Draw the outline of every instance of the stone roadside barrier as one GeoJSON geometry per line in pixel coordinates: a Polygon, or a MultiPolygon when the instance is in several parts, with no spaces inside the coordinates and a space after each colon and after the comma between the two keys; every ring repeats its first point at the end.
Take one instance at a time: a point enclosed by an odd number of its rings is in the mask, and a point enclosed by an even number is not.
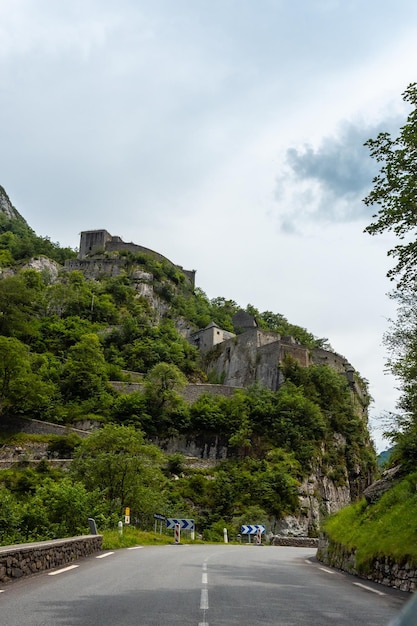
{"type": "Polygon", "coordinates": [[[0,582],[5,582],[25,576],[64,566],[79,559],[101,551],[102,547],[102,535],[87,535],[78,537],[0,547],[0,582]]]}
{"type": "Polygon", "coordinates": [[[324,535],[320,537],[317,555],[317,559],[324,564],[352,574],[361,578],[373,581],[386,586],[396,588],[402,591],[413,592],[417,591],[417,566],[410,561],[405,560],[400,563],[389,557],[380,557],[375,559],[368,567],[366,572],[362,571],[357,567],[355,550],[349,550],[337,543],[330,541],[328,537],[324,535]]]}
{"type": "Polygon", "coordinates": [[[274,546],[279,546],[302,547],[309,547],[318,548],[318,538],[303,537],[299,536],[298,537],[284,536],[273,536],[270,540],[270,544],[274,546]]]}

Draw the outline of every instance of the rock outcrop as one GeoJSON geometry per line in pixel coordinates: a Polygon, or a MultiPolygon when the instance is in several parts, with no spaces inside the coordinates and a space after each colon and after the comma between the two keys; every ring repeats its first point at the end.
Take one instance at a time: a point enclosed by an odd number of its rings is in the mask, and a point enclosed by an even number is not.
{"type": "Polygon", "coordinates": [[[12,204],[6,192],[2,186],[0,186],[0,214],[2,213],[10,220],[17,219],[26,223],[24,219],[12,204]]]}

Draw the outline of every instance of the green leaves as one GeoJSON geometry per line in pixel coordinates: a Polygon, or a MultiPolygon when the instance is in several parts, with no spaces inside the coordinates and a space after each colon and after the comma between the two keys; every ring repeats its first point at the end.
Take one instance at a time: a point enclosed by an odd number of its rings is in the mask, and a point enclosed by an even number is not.
{"type": "Polygon", "coordinates": [[[83,400],[87,399],[91,396],[95,396],[107,390],[107,369],[102,349],[97,335],[93,334],[87,334],[82,337],[79,342],[70,348],[68,352],[68,356],[62,372],[61,385],[62,392],[66,398],[71,399],[77,398],[83,400]]]}
{"type": "Polygon", "coordinates": [[[148,515],[155,512],[154,507],[161,503],[161,494],[165,479],[161,469],[163,455],[156,446],[145,443],[143,435],[140,431],[132,427],[109,425],[93,433],[78,447],[70,470],[77,480],[81,480],[89,491],[99,489],[106,502],[106,510],[107,514],[115,513],[120,516],[123,507],[128,506],[137,514],[148,515]]]}
{"type": "Polygon", "coordinates": [[[47,404],[55,389],[52,383],[45,382],[32,368],[33,358],[27,346],[14,337],[0,337],[0,413],[26,413],[31,411],[36,413],[39,409],[47,404]]]}
{"type": "Polygon", "coordinates": [[[373,189],[363,201],[368,206],[379,207],[377,212],[372,217],[377,219],[364,230],[371,235],[393,232],[401,242],[388,251],[388,255],[393,257],[397,262],[396,266],[389,271],[388,275],[392,280],[397,279],[400,288],[415,281],[417,274],[416,266],[417,256],[417,243],[416,239],[417,231],[417,83],[411,83],[403,95],[403,99],[413,107],[397,138],[392,138],[388,132],[381,132],[376,139],[369,139],[365,144],[370,149],[370,156],[380,164],[380,171],[373,181],[373,189]]]}

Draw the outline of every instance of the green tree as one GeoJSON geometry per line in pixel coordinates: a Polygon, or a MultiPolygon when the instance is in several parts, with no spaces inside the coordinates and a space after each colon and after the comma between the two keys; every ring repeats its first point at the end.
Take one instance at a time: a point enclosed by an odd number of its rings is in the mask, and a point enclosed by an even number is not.
{"type": "Polygon", "coordinates": [[[399,287],[414,283],[417,276],[417,160],[417,83],[411,83],[403,94],[403,100],[413,107],[397,138],[392,138],[389,132],[380,132],[376,139],[369,139],[365,144],[369,148],[371,157],[380,165],[380,172],[373,180],[373,188],[364,201],[365,205],[380,207],[373,216],[374,220],[364,231],[372,235],[388,232],[393,232],[401,242],[388,251],[388,255],[393,257],[397,263],[387,274],[392,279],[397,278],[399,287]]]}
{"type": "Polygon", "coordinates": [[[0,335],[13,336],[23,340],[30,340],[37,335],[37,331],[38,315],[40,314],[40,297],[39,290],[29,287],[23,276],[11,276],[11,277],[0,280],[0,335]]]}
{"type": "Polygon", "coordinates": [[[32,371],[32,358],[28,347],[17,339],[13,337],[0,337],[0,414],[12,414],[33,412],[37,413],[48,404],[55,391],[54,385],[43,381],[38,374],[32,371]]]}
{"type": "Polygon", "coordinates": [[[364,144],[369,147],[371,156],[380,166],[379,174],[373,179],[373,188],[364,201],[366,205],[378,207],[378,212],[373,215],[375,221],[366,228],[366,232],[373,235],[391,232],[396,236],[398,242],[387,254],[396,260],[396,265],[387,273],[390,278],[397,281],[396,289],[390,296],[398,302],[398,319],[391,321],[391,326],[384,339],[390,353],[388,368],[399,379],[401,395],[398,404],[399,414],[393,417],[393,426],[388,434],[397,445],[395,461],[400,461],[406,466],[417,462],[417,389],[416,385],[417,365],[416,323],[417,297],[416,285],[417,271],[417,130],[417,83],[411,83],[403,94],[404,101],[411,106],[411,110],[397,137],[392,138],[388,132],[382,132],[374,139],[370,139],[364,144]]]}
{"type": "Polygon", "coordinates": [[[76,452],[71,467],[71,473],[77,480],[81,480],[89,492],[99,488],[107,504],[107,513],[120,515],[124,506],[129,506],[135,514],[148,518],[152,508],[163,502],[162,492],[165,481],[161,468],[163,457],[162,452],[156,446],[145,443],[143,433],[131,426],[108,425],[90,434],[88,438],[82,441],[76,452]]]}
{"type": "Polygon", "coordinates": [[[22,508],[21,503],[15,495],[10,492],[7,488],[0,486],[0,545],[4,545],[16,543],[23,540],[21,533],[21,522],[22,508]]]}
{"type": "Polygon", "coordinates": [[[162,411],[166,409],[172,408],[177,405],[180,400],[179,391],[183,389],[187,383],[187,379],[175,365],[161,362],[154,366],[148,373],[145,379],[145,393],[149,403],[157,410],[162,411]]]}
{"type": "Polygon", "coordinates": [[[96,334],[86,334],[73,346],[69,349],[67,360],[63,368],[61,382],[61,388],[64,395],[67,399],[87,399],[93,396],[97,396],[107,390],[107,370],[102,348],[96,334]]]}
{"type": "Polygon", "coordinates": [[[45,479],[42,484],[38,486],[33,497],[27,500],[22,517],[22,532],[27,540],[35,540],[41,538],[52,538],[57,539],[63,537],[80,535],[85,533],[88,526],[88,517],[94,515],[95,500],[98,496],[97,491],[93,494],[88,493],[81,481],[74,481],[69,477],[65,477],[60,480],[45,479]]]}

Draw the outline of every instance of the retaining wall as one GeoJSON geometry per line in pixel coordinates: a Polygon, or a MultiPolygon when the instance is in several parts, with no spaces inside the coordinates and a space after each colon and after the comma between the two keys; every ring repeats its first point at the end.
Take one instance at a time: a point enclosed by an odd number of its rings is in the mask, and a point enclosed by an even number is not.
{"type": "MultiPolygon", "coordinates": [[[[187,402],[194,403],[202,394],[207,393],[214,396],[219,396],[232,397],[238,388],[232,386],[198,383],[200,384],[189,384],[183,389],[178,392],[187,402]]],[[[110,384],[112,388],[120,393],[127,394],[135,392],[143,392],[145,384],[136,382],[111,381],[110,384]]]]}
{"type": "Polygon", "coordinates": [[[323,563],[354,575],[364,579],[371,580],[380,584],[398,589],[402,591],[413,592],[417,590],[417,566],[406,559],[401,562],[395,561],[392,557],[383,556],[376,558],[364,567],[359,568],[357,564],[355,550],[349,550],[345,547],[331,541],[325,536],[321,536],[319,540],[319,545],[317,553],[317,559],[323,563]]]}
{"type": "Polygon", "coordinates": [[[10,418],[2,417],[1,430],[9,430],[13,432],[23,432],[29,434],[54,434],[62,436],[74,433],[84,438],[90,434],[80,429],[29,418],[17,417],[10,418]]]}
{"type": "Polygon", "coordinates": [[[99,552],[102,548],[102,535],[88,535],[71,538],[0,547],[0,582],[5,582],[21,577],[64,566],[86,556],[99,552]]]}
{"type": "Polygon", "coordinates": [[[302,547],[308,547],[317,548],[319,542],[318,538],[308,537],[273,536],[270,541],[270,544],[274,546],[279,546],[302,547]]]}

